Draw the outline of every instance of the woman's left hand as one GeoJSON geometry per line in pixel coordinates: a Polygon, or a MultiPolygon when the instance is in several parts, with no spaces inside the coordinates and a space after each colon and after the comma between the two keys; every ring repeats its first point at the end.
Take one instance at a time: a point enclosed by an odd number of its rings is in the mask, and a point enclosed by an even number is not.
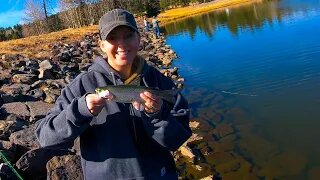
{"type": "MultiPolygon", "coordinates": [[[[155,95],[150,93],[151,92],[143,92],[145,93],[141,93],[140,96],[144,101],[146,103],[142,104],[142,105],[144,109],[147,113],[155,113],[159,111],[160,111],[161,108],[163,103],[163,100],[159,97],[155,95]]],[[[133,104],[135,108],[135,109],[140,110],[140,104],[138,102],[134,102],[133,104]]]]}

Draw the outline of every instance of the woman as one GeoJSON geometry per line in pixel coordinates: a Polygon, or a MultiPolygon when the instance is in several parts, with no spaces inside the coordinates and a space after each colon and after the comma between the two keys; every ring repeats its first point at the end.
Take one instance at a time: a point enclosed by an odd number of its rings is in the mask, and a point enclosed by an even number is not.
{"type": "Polygon", "coordinates": [[[178,149],[191,135],[188,113],[179,115],[170,113],[171,109],[187,109],[187,103],[183,97],[174,105],[167,102],[153,94],[146,92],[139,94],[145,103],[119,103],[112,101],[112,93],[103,98],[94,93],[96,88],[111,85],[130,84],[153,87],[161,89],[170,89],[175,86],[172,81],[153,68],[149,66],[137,54],[139,47],[140,37],[133,14],[121,9],[116,9],[106,13],[99,21],[99,27],[101,39],[99,43],[101,49],[107,57],[98,57],[87,72],[82,73],[63,90],[54,107],[47,113],[46,117],[37,124],[36,133],[42,147],[52,147],[71,146],[76,138],[80,136],[81,163],[85,179],[177,179],[174,161],[170,152],[178,149]]]}

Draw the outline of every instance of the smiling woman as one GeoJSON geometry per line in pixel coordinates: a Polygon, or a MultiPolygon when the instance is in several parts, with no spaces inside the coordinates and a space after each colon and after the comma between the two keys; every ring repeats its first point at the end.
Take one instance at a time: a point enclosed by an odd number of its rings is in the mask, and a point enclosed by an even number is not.
{"type": "Polygon", "coordinates": [[[161,90],[171,90],[175,86],[172,80],[162,74],[155,68],[147,64],[143,58],[137,55],[140,40],[140,36],[134,16],[126,10],[120,9],[115,9],[102,16],[99,22],[100,46],[105,55],[104,57],[97,57],[88,71],[80,74],[66,87],[62,91],[60,96],[57,100],[55,107],[48,112],[45,118],[37,124],[36,131],[39,140],[42,147],[52,147],[71,146],[74,140],[79,136],[81,146],[80,151],[83,173],[86,179],[163,179],[178,180],[174,159],[170,151],[176,151],[191,135],[191,130],[189,126],[189,120],[188,105],[185,99],[179,94],[172,95],[176,101],[170,101],[166,99],[161,90]],[[130,95],[130,102],[121,98],[121,94],[130,95]],[[172,111],[181,112],[182,108],[186,113],[176,113],[172,111]],[[133,91],[138,98],[132,98],[133,91]],[[151,91],[152,87],[160,91],[151,91]],[[100,93],[95,93],[96,88],[100,93]],[[137,99],[142,101],[132,102],[137,99]],[[112,92],[111,87],[116,90],[112,92]],[[99,88],[103,90],[102,94],[99,88]]]}

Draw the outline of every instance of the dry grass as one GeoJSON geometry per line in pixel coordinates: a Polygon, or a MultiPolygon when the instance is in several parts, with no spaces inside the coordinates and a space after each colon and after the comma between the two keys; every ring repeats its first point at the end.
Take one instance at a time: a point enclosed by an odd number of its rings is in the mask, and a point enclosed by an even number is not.
{"type": "Polygon", "coordinates": [[[217,0],[207,3],[199,4],[197,5],[180,8],[172,9],[164,12],[159,15],[158,18],[160,21],[162,26],[163,24],[169,23],[178,19],[179,19],[207,12],[220,9],[222,8],[236,6],[246,4],[248,3],[259,2],[263,0],[217,0]]]}
{"type": "Polygon", "coordinates": [[[50,33],[37,36],[32,36],[15,40],[6,41],[4,42],[0,42],[0,55],[3,54],[19,54],[28,57],[37,57],[35,58],[46,56],[46,51],[47,53],[49,49],[49,45],[54,43],[57,42],[70,43],[80,39],[83,38],[86,33],[95,32],[97,32],[97,27],[95,24],[94,26],[90,26],[74,29],[66,29],[61,31],[55,32],[50,33]]]}

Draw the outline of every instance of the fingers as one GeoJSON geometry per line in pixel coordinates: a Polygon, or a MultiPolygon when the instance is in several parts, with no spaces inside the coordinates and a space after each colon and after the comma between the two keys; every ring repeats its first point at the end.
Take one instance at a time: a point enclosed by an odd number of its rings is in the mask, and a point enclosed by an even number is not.
{"type": "Polygon", "coordinates": [[[144,107],[143,105],[136,101],[134,101],[133,104],[134,108],[139,111],[143,111],[144,107]]]}
{"type": "Polygon", "coordinates": [[[145,111],[149,113],[153,113],[158,112],[161,108],[163,103],[162,99],[155,95],[150,93],[151,92],[145,92],[140,94],[140,97],[145,101],[144,106],[145,111]]]}
{"type": "Polygon", "coordinates": [[[88,108],[89,111],[94,115],[95,115],[99,114],[102,109],[104,106],[106,102],[106,100],[105,99],[100,97],[99,95],[95,94],[87,94],[85,98],[86,100],[86,104],[88,108]]]}

